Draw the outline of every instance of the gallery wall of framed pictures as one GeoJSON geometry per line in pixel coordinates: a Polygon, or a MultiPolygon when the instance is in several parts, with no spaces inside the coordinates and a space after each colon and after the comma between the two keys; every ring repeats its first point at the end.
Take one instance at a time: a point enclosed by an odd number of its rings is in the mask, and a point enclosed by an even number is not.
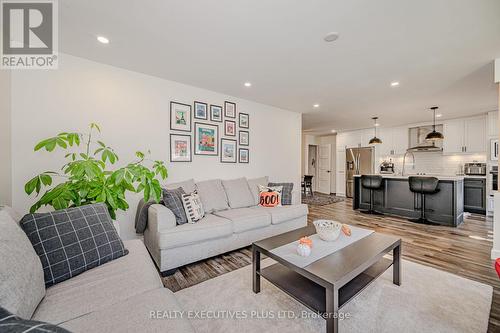
{"type": "Polygon", "coordinates": [[[192,155],[203,156],[220,156],[220,163],[249,163],[250,157],[250,117],[248,113],[238,112],[236,102],[224,101],[223,106],[195,100],[192,105],[175,101],[170,101],[170,162],[192,162],[192,155]]]}

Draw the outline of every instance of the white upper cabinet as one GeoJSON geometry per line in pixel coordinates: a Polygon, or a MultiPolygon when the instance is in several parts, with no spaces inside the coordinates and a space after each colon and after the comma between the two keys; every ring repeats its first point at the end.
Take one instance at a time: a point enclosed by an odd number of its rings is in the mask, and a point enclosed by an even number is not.
{"type": "Polygon", "coordinates": [[[487,149],[486,144],[486,117],[475,117],[473,118],[469,118],[444,121],[443,131],[444,138],[443,147],[443,151],[445,154],[456,153],[479,153],[486,152],[487,149]]]}
{"type": "Polygon", "coordinates": [[[337,151],[345,151],[346,144],[346,140],[347,138],[345,133],[338,133],[336,137],[336,143],[337,151]]]}
{"type": "Polygon", "coordinates": [[[486,117],[479,117],[477,118],[470,118],[465,120],[465,153],[477,153],[486,152],[487,149],[486,144],[486,117]]]}
{"type": "Polygon", "coordinates": [[[396,155],[403,155],[407,151],[409,143],[409,131],[407,127],[395,127],[392,132],[393,146],[393,154],[396,155]]]}
{"type": "Polygon", "coordinates": [[[375,147],[377,155],[381,157],[392,155],[403,155],[408,148],[408,127],[395,127],[393,128],[383,128],[378,131],[378,137],[382,140],[382,144],[376,145],[375,147]]]}
{"type": "Polygon", "coordinates": [[[444,137],[443,146],[443,153],[464,153],[464,147],[464,119],[459,119],[457,120],[453,120],[445,121],[443,125],[443,133],[444,137]]]}

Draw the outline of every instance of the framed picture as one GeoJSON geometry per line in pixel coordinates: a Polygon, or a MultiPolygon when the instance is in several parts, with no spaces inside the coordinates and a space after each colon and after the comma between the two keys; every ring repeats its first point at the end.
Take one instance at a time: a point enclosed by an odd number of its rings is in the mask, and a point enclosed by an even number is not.
{"type": "Polygon", "coordinates": [[[242,128],[249,128],[249,115],[245,113],[239,113],[239,127],[242,128]]]}
{"type": "Polygon", "coordinates": [[[208,106],[206,103],[194,101],[194,118],[208,120],[208,106]]]}
{"type": "Polygon", "coordinates": [[[174,134],[170,134],[170,162],[191,162],[192,160],[191,135],[174,134]]]}
{"type": "Polygon", "coordinates": [[[249,132],[247,131],[239,131],[239,145],[244,146],[249,146],[249,132]]]}
{"type": "Polygon", "coordinates": [[[195,155],[218,155],[218,126],[216,125],[201,123],[195,123],[195,155]]]}
{"type": "Polygon", "coordinates": [[[229,136],[236,136],[236,123],[233,121],[225,120],[224,125],[224,135],[229,136]]]}
{"type": "Polygon", "coordinates": [[[236,104],[231,102],[225,101],[224,106],[225,113],[225,117],[232,118],[236,118],[236,104]]]}
{"type": "Polygon", "coordinates": [[[245,148],[240,148],[239,151],[239,163],[249,163],[249,149],[245,148]]]}
{"type": "Polygon", "coordinates": [[[222,122],[223,118],[222,113],[222,107],[217,105],[210,105],[210,120],[216,122],[222,122]]]}
{"type": "Polygon", "coordinates": [[[224,163],[236,163],[237,161],[237,144],[236,140],[222,138],[221,141],[221,162],[224,163]]]}
{"type": "Polygon", "coordinates": [[[180,131],[191,132],[191,105],[170,101],[170,129],[180,131]]]}

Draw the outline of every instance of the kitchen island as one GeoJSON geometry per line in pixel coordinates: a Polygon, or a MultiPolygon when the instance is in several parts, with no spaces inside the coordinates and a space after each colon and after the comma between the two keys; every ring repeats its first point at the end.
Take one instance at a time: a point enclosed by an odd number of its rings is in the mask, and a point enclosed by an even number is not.
{"type": "MultiPolygon", "coordinates": [[[[455,227],[459,225],[463,222],[464,214],[464,176],[433,176],[439,179],[438,190],[440,191],[435,194],[426,196],[426,215],[427,219],[436,224],[455,227]]],[[[385,214],[398,216],[406,218],[416,218],[420,217],[421,198],[419,194],[410,191],[408,181],[408,176],[392,175],[381,175],[383,178],[383,184],[380,190],[374,190],[373,194],[374,210],[378,211],[385,214]]],[[[353,209],[369,209],[370,203],[370,191],[361,187],[361,175],[354,175],[353,209]]]]}

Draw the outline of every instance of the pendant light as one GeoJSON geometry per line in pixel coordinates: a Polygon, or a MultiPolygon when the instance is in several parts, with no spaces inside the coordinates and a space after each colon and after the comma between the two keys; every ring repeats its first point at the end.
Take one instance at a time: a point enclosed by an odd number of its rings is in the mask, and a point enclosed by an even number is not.
{"type": "Polygon", "coordinates": [[[383,143],[382,142],[382,140],[377,137],[377,132],[378,122],[377,124],[378,117],[374,117],[372,118],[374,121],[374,137],[369,141],[369,145],[374,145],[383,143]]]}
{"type": "Polygon", "coordinates": [[[427,134],[425,140],[428,141],[439,141],[444,139],[444,137],[442,133],[436,131],[436,110],[439,108],[436,106],[434,106],[429,109],[433,111],[433,131],[427,134]]]}

